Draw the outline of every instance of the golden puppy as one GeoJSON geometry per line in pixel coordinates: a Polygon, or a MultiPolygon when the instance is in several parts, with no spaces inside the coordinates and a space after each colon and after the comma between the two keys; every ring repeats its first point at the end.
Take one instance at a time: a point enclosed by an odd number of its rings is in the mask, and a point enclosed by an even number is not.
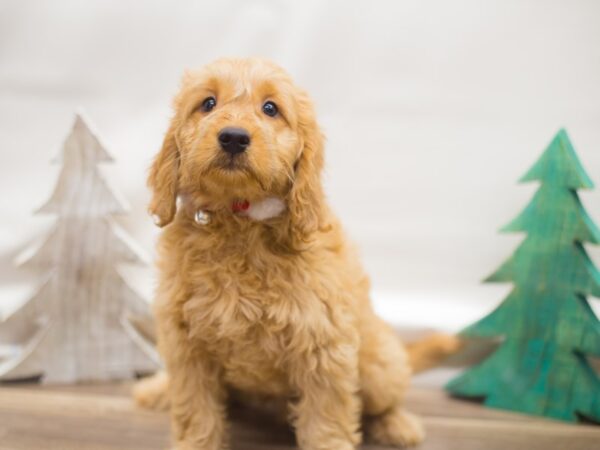
{"type": "Polygon", "coordinates": [[[323,161],[323,140],[310,99],[281,68],[260,59],[222,59],[197,72],[186,73],[174,103],[175,113],[148,180],[153,193],[150,209],[159,225],[166,226],[158,244],[160,280],[155,302],[159,345],[168,373],[138,386],[136,396],[140,404],[155,404],[168,383],[175,449],[217,450],[226,447],[226,402],[231,390],[286,400],[300,447],[305,450],[351,450],[359,444],[361,415],[365,417],[366,430],[376,442],[401,446],[419,443],[425,434],[419,420],[404,409],[403,398],[411,374],[407,353],[390,327],[375,315],[369,301],[369,282],[354,251],[326,203],[321,184],[323,161]]]}

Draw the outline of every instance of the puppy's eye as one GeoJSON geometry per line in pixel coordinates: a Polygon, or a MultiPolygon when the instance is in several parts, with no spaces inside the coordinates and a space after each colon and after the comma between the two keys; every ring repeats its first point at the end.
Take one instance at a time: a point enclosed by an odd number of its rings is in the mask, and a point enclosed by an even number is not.
{"type": "Polygon", "coordinates": [[[272,101],[268,101],[263,105],[262,110],[265,114],[271,117],[275,117],[278,113],[278,109],[277,105],[273,102],[272,101]]]}
{"type": "Polygon", "coordinates": [[[216,100],[215,98],[211,96],[203,100],[202,104],[201,102],[200,110],[204,112],[208,112],[212,110],[216,105],[216,100]]]}

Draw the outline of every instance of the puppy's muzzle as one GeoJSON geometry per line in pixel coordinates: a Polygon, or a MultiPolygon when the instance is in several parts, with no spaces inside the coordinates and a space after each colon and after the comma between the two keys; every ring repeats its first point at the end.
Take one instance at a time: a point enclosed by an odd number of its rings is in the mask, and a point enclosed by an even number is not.
{"type": "Polygon", "coordinates": [[[222,150],[233,156],[243,152],[247,149],[250,144],[250,136],[246,129],[234,127],[226,127],[219,132],[218,136],[218,140],[222,150]]]}

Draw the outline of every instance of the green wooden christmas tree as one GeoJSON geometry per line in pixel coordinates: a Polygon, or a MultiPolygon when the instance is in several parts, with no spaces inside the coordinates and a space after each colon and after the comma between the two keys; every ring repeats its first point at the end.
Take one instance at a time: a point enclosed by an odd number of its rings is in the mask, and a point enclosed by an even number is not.
{"type": "Polygon", "coordinates": [[[591,189],[593,184],[579,161],[565,130],[560,130],[538,161],[520,181],[524,182],[537,181],[542,183],[531,202],[520,215],[502,230],[506,232],[525,232],[528,236],[509,259],[485,281],[492,282],[510,282],[514,284],[512,292],[494,311],[462,332],[467,337],[499,337],[503,339],[499,348],[484,361],[450,382],[446,388],[454,395],[466,397],[483,397],[487,406],[576,422],[579,415],[600,422],[600,379],[590,365],[587,356],[600,356],[600,323],[586,300],[586,296],[600,297],[600,274],[584,249],[583,243],[600,244],[600,231],[586,212],[577,194],[577,189],[591,189]]]}

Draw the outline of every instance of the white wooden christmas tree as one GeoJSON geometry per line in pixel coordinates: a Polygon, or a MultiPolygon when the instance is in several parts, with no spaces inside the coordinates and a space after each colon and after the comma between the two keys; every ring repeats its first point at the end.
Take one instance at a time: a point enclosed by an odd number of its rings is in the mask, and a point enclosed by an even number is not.
{"type": "Polygon", "coordinates": [[[118,269],[120,263],[143,263],[143,259],[125,234],[112,220],[111,215],[127,212],[124,204],[109,187],[96,164],[113,161],[81,116],[77,114],[71,133],[66,140],[59,161],[63,165],[54,193],[37,212],[56,215],[57,219],[53,229],[41,243],[28,251],[22,263],[42,273],[42,282],[34,295],[20,308],[0,322],[0,343],[15,350],[0,362],[0,379],[8,380],[41,376],[42,383],[71,383],[79,381],[121,379],[155,370],[159,363],[153,345],[135,324],[146,323],[149,316],[148,305],[124,280],[118,269]]]}

